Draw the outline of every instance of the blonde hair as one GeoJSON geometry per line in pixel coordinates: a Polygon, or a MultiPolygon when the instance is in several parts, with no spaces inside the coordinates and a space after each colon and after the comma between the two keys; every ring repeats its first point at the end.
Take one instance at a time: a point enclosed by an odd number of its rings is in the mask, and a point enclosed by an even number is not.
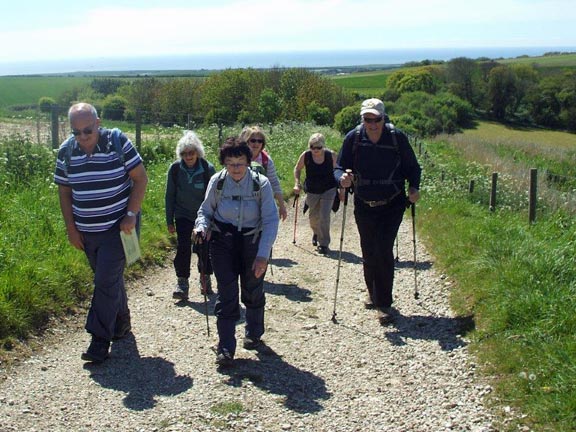
{"type": "Polygon", "coordinates": [[[242,129],[239,139],[248,143],[250,139],[251,138],[255,135],[258,135],[262,137],[263,141],[262,145],[262,149],[264,149],[267,140],[264,131],[258,126],[247,126],[242,129]]]}
{"type": "Polygon", "coordinates": [[[310,136],[308,143],[309,147],[314,146],[320,146],[325,147],[325,138],[323,134],[319,133],[315,133],[310,136]]]}

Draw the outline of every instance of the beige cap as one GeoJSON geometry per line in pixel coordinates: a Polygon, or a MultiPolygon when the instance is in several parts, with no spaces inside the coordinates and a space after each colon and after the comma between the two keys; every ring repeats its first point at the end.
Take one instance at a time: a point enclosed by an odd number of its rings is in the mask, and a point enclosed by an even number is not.
{"type": "Polygon", "coordinates": [[[373,115],[383,116],[385,112],[384,105],[382,101],[376,98],[372,98],[370,99],[364,100],[361,106],[361,111],[360,113],[362,116],[368,113],[375,114],[373,115]]]}

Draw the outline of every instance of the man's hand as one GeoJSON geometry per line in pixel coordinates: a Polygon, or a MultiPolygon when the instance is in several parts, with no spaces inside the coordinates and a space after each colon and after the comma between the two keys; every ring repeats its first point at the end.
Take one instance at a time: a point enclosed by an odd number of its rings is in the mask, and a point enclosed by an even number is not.
{"type": "Polygon", "coordinates": [[[120,230],[126,233],[126,234],[130,234],[133,228],[134,229],[135,228],[137,219],[136,215],[128,216],[130,215],[125,215],[122,220],[120,224],[120,230]]]}
{"type": "Polygon", "coordinates": [[[340,179],[340,186],[344,188],[349,188],[352,186],[354,179],[354,175],[353,175],[351,170],[347,169],[340,179]]]}
{"type": "Polygon", "coordinates": [[[419,190],[411,187],[408,190],[408,199],[410,202],[411,203],[415,203],[420,199],[420,195],[419,190]]]}
{"type": "Polygon", "coordinates": [[[67,231],[67,236],[70,244],[75,248],[80,250],[84,250],[84,239],[82,233],[76,229],[75,225],[74,227],[68,228],[67,231]]]}

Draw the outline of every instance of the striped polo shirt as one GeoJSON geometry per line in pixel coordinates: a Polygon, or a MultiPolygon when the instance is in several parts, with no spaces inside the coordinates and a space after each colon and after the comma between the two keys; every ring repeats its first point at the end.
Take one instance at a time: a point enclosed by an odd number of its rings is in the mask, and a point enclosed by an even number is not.
{"type": "Polygon", "coordinates": [[[120,140],[124,154],[124,164],[116,152],[111,140],[111,130],[99,128],[99,140],[92,154],[88,155],[82,150],[75,139],[70,140],[73,148],[68,167],[65,170],[66,148],[66,140],[59,148],[54,176],[54,182],[59,185],[67,186],[72,188],[72,206],[75,223],[78,230],[84,232],[101,232],[112,228],[119,220],[125,216],[132,183],[128,173],[142,162],[141,157],[131,142],[124,134],[120,135],[120,140]]]}

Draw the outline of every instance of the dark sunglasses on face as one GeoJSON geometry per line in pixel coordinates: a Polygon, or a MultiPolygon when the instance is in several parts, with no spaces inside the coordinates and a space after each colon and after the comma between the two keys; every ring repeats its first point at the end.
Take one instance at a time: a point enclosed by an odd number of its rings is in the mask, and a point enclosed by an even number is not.
{"type": "Polygon", "coordinates": [[[310,146],[310,149],[315,150],[320,150],[324,148],[321,146],[310,146]]]}
{"type": "Polygon", "coordinates": [[[383,117],[379,116],[381,117],[368,118],[364,117],[363,120],[367,123],[378,123],[382,121],[383,117]]]}
{"type": "Polygon", "coordinates": [[[94,132],[94,128],[92,127],[88,127],[81,130],[72,130],[72,134],[75,136],[79,136],[83,134],[86,135],[90,135],[94,132]]]}
{"type": "Polygon", "coordinates": [[[252,143],[256,143],[263,144],[265,140],[256,138],[252,138],[248,140],[250,141],[248,142],[252,143]]]}

